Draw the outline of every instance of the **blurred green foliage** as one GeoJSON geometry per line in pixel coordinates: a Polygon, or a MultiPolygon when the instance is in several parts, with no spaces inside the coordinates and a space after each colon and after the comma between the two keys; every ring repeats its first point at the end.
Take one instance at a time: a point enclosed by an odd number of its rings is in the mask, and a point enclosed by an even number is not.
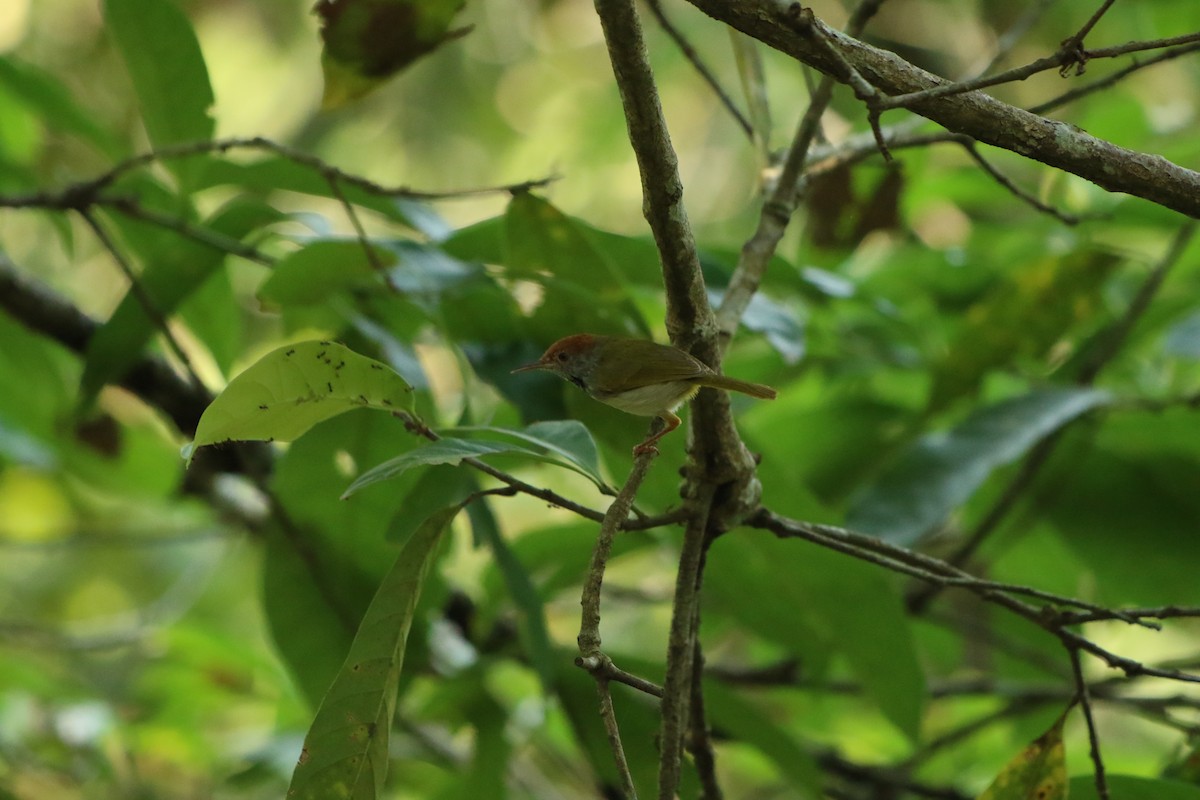
{"type": "MultiPolygon", "coordinates": [[[[302,3],[12,0],[0,12],[0,190],[7,199],[90,180],[148,148],[184,150],[116,173],[92,212],[139,279],[133,290],[79,217],[32,202],[0,209],[0,252],[101,322],[82,356],[0,314],[0,788],[0,797],[281,797],[326,690],[338,679],[365,614],[388,644],[411,624],[400,678],[372,684],[373,699],[399,710],[388,750],[363,727],[364,750],[392,767],[362,797],[591,797],[617,785],[590,678],[572,665],[580,588],[596,526],[530,497],[479,496],[451,524],[448,511],[496,482],[454,464],[470,454],[598,510],[625,474],[644,425],[549,377],[508,375],[561,335],[582,330],[664,337],[658,255],[640,217],[641,192],[598,26],[589,3],[478,0],[453,19],[472,28],[353,105],[323,113],[318,23],[302,3]],[[365,358],[350,383],[385,365],[425,423],[450,440],[426,445],[370,393],[339,392],[339,408],[314,409],[263,487],[230,478],[206,500],[181,492],[187,434],[115,383],[146,352],[178,357],[163,339],[163,318],[195,377],[216,392],[247,369],[257,391],[288,388],[271,357],[295,343],[336,339],[365,358]],[[414,538],[432,567],[409,612],[393,618],[370,605],[426,563],[391,565],[414,538]],[[553,177],[536,191],[486,192],[437,201],[381,188],[448,192],[553,177]],[[224,151],[187,144],[214,136],[267,136],[286,148],[244,140],[224,151]]],[[[773,404],[732,398],[743,436],[758,454],[766,507],[800,519],[852,525],[942,555],[984,519],[1039,437],[1061,431],[1055,452],[968,566],[980,575],[1109,604],[1195,604],[1200,446],[1194,399],[1200,391],[1200,243],[1190,242],[1093,382],[1089,372],[1185,221],[1008,153],[984,153],[1017,184],[1084,220],[1070,228],[1016,199],[952,144],[897,151],[898,172],[871,158],[823,183],[784,240],[723,369],[780,390],[773,404]]],[[[719,539],[709,557],[702,630],[719,773],[729,797],[817,797],[820,785],[849,780],[837,763],[901,766],[919,782],[977,794],[1063,711],[1071,697],[1070,665],[1060,643],[1032,624],[949,592],[921,616],[906,613],[907,581],[849,557],[744,528],[719,539]],[[951,735],[994,713],[972,736],[951,735]]],[[[710,291],[719,297],[758,215],[756,154],[746,138],[662,31],[648,22],[648,34],[710,291]]],[[[1124,146],[1200,167],[1200,64],[1194,54],[1140,72],[1055,113],[1124,146]]],[[[621,534],[605,584],[604,649],[621,667],[660,681],[678,530],[621,534]]],[[[1119,686],[1098,702],[1104,751],[1130,797],[1196,796],[1194,695],[1177,707],[1123,700],[1119,686]]],[[[871,40],[951,77],[968,72],[1030,4],[889,1],[869,29],[871,40]]],[[[1200,7],[1189,0],[1114,5],[1088,40],[1091,47],[1200,30],[1200,7]]],[[[1197,663],[1196,621],[1174,619],[1162,635],[1107,622],[1086,632],[1141,662],[1197,663]]],[[[617,711],[636,784],[649,795],[655,776],[657,716],[653,699],[616,686],[617,711]]],[[[781,54],[763,51],[779,148],[807,98],[802,72],[781,54]]],[[[727,33],[686,6],[666,9],[729,88],[738,85],[727,33]]],[[[1000,67],[1050,53],[1084,21],[1077,4],[1052,4],[1000,67]]],[[[637,502],[648,515],[676,507],[686,436],[669,436],[637,502]]],[[[994,91],[1002,100],[1029,106],[1129,63],[1118,59],[1065,82],[1052,72],[994,91]]],[[[862,104],[842,90],[824,122],[831,142],[865,129],[862,104]]],[[[1063,728],[1068,776],[1089,773],[1087,734],[1075,712],[1063,728]]],[[[1140,679],[1137,694],[1174,698],[1180,686],[1140,679]]],[[[837,24],[842,7],[824,2],[815,13],[837,24]]],[[[698,777],[686,770],[682,796],[696,796],[698,777]]]]}

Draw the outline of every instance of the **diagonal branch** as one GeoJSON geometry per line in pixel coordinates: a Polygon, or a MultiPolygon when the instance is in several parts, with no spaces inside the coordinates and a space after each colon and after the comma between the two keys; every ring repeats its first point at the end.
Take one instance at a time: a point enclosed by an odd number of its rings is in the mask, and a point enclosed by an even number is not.
{"type": "MultiPolygon", "coordinates": [[[[1193,217],[1200,217],[1200,173],[1175,164],[1162,157],[1133,151],[1093,136],[1069,124],[1042,118],[974,90],[954,97],[927,97],[912,104],[909,109],[951,130],[1079,176],[1111,191],[1132,194],[1193,217]]],[[[827,74],[840,74],[839,66],[819,44],[795,29],[793,3],[782,0],[688,0],[709,15],[827,74]]],[[[872,47],[823,25],[825,37],[870,84],[888,96],[922,91],[948,83],[890,52],[872,47]]]]}

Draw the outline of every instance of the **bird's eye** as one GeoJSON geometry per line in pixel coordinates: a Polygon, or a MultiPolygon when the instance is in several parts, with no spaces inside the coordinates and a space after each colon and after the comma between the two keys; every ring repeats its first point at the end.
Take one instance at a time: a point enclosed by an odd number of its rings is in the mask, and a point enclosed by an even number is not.
{"type": "Polygon", "coordinates": [[[567,358],[567,354],[565,351],[561,351],[556,355],[556,359],[560,362],[565,362],[567,358]]]}

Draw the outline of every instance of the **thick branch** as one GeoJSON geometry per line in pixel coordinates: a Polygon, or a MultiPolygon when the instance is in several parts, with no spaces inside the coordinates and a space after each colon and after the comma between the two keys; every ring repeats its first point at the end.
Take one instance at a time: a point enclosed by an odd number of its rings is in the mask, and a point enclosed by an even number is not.
{"type": "MultiPolygon", "coordinates": [[[[1011,151],[1084,178],[1108,190],[1138,196],[1193,217],[1200,217],[1200,173],[1179,166],[1164,158],[1123,148],[1092,136],[1069,124],[1039,117],[976,91],[948,97],[937,97],[914,102],[909,109],[955,132],[966,134],[979,141],[1011,151]]],[[[689,0],[705,13],[828,74],[842,74],[838,64],[814,37],[805,37],[795,26],[797,4],[781,0],[689,0]]],[[[825,37],[868,82],[887,95],[909,94],[945,84],[944,80],[909,63],[894,54],[865,44],[824,26],[825,37]]]]}

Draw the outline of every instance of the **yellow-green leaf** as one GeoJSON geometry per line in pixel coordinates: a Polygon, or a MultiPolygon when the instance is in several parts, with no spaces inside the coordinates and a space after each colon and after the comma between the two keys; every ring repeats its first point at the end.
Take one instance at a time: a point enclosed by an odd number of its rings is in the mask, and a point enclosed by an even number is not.
{"type": "Polygon", "coordinates": [[[233,379],[205,411],[200,420],[192,449],[229,440],[294,440],[318,423],[355,408],[369,407],[388,411],[412,408],[412,388],[388,366],[354,352],[340,344],[328,341],[310,341],[283,346],[271,352],[233,379]]]}
{"type": "Polygon", "coordinates": [[[1068,790],[1062,732],[1068,709],[1048,730],[1031,743],[1004,767],[979,800],[1066,800],[1068,790]]]}
{"type": "Polygon", "coordinates": [[[403,548],[389,574],[384,579],[362,621],[343,666],[325,696],[308,733],[287,794],[288,800],[374,800],[381,797],[389,760],[388,741],[408,635],[423,584],[443,533],[462,506],[455,505],[435,513],[419,528],[403,548]]]}

